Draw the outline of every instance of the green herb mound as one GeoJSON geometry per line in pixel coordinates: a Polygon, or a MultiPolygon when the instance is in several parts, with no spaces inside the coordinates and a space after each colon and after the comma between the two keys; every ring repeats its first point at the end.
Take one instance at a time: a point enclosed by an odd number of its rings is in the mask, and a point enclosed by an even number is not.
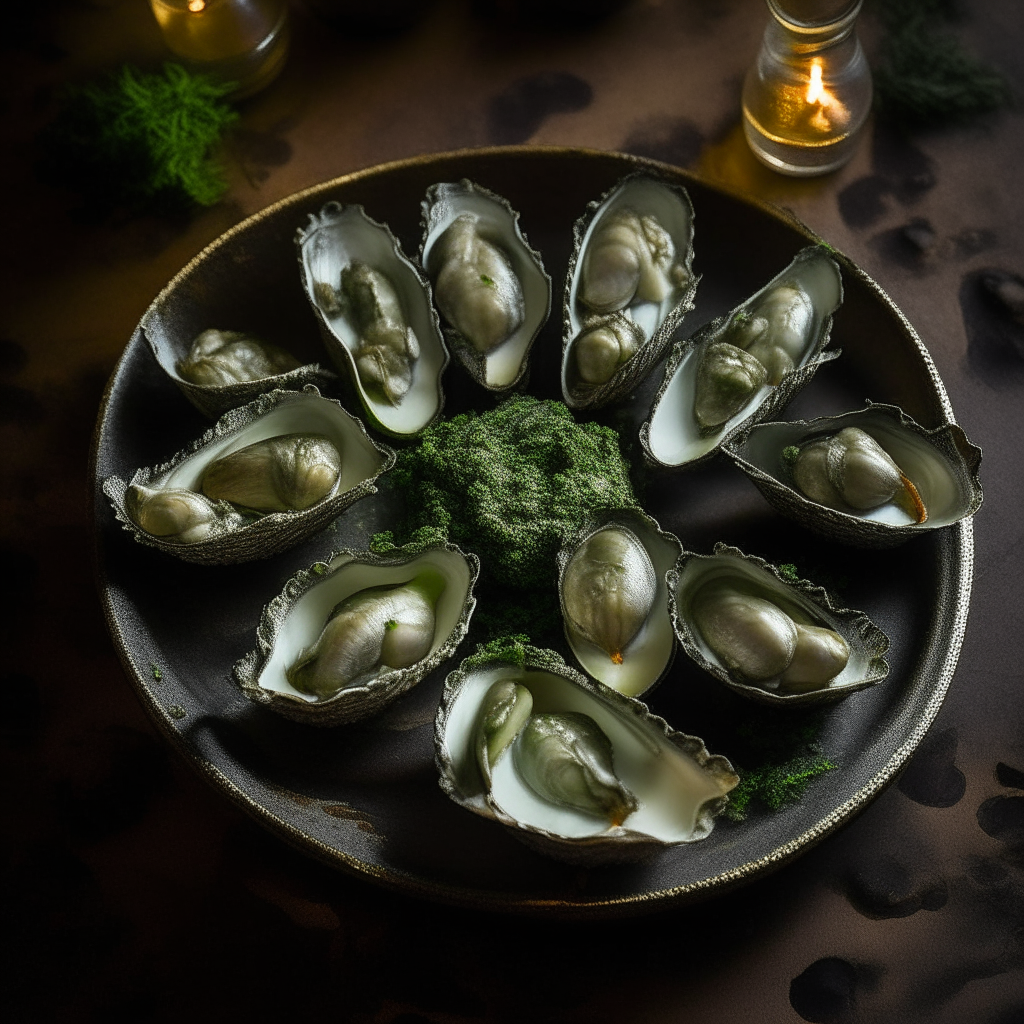
{"type": "MultiPolygon", "coordinates": [[[[577,424],[564,403],[516,395],[489,412],[463,414],[427,428],[417,445],[400,453],[390,477],[393,485],[406,497],[407,518],[398,538],[413,540],[417,532],[440,534],[480,556],[486,571],[498,583],[523,588],[550,586],[555,580],[555,553],[591,511],[604,508],[637,507],[616,431],[593,423],[577,424]]],[[[382,554],[395,548],[396,537],[390,531],[374,536],[370,549],[382,554]]]]}
{"type": "Polygon", "coordinates": [[[221,100],[232,88],[168,62],[161,73],[148,74],[128,66],[106,80],[81,86],[69,93],[59,114],[41,138],[42,156],[40,168],[43,178],[80,187],[89,200],[104,206],[187,205],[214,205],[228,188],[211,151],[227,127],[237,120],[239,115],[221,100]]]}

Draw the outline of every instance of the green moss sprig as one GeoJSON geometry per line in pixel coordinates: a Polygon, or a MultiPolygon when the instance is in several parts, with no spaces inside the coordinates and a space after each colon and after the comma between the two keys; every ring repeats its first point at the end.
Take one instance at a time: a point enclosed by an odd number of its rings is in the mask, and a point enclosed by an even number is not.
{"type": "Polygon", "coordinates": [[[39,172],[46,181],[77,186],[89,201],[102,207],[181,207],[213,205],[221,199],[228,185],[212,153],[226,129],[238,119],[238,114],[221,100],[234,86],[215,82],[169,62],[160,73],[150,74],[126,65],[107,79],[77,87],[68,93],[59,114],[41,135],[39,172]]]}
{"type": "Polygon", "coordinates": [[[1008,105],[1013,100],[1009,85],[1002,73],[967,52],[956,38],[939,26],[957,15],[956,0],[878,0],[874,8],[886,31],[874,72],[876,103],[881,117],[909,129],[932,127],[965,122],[1008,105]]]}

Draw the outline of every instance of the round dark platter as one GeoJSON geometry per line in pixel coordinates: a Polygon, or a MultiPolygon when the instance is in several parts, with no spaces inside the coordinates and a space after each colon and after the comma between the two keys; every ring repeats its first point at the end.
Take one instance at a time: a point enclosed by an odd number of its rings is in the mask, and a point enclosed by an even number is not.
{"type": "MultiPolygon", "coordinates": [[[[883,683],[826,710],[819,743],[838,768],[815,779],[802,800],[777,812],[755,811],[742,823],[720,820],[710,838],[639,865],[582,869],[542,858],[494,825],[458,808],[438,789],[432,724],[444,677],[473,647],[467,640],[454,658],[375,719],[323,731],[293,723],[247,701],[231,678],[231,665],[254,645],[260,611],[293,573],[341,547],[365,547],[372,533],[390,526],[387,490],[358,503],[315,539],[265,561],[217,568],[188,564],[135,543],[117,522],[100,489],[103,478],[162,462],[209,427],[158,366],[139,325],[125,350],[101,406],[94,444],[94,501],[99,585],[112,635],[138,694],[161,731],[213,785],[283,838],[338,868],[408,893],[474,907],[567,915],[635,913],[712,894],[778,867],[850,819],[897,774],[932,722],[952,677],[963,638],[971,589],[973,544],[970,520],[887,552],[862,552],[820,539],[775,514],[747,479],[723,457],[689,472],[638,472],[643,506],[690,550],[707,553],[722,540],[774,562],[795,563],[800,575],[834,589],[844,605],[863,610],[891,637],[891,673],[883,683]]],[[[703,275],[695,306],[678,336],[725,312],[779,271],[813,236],[777,210],[712,187],[681,171],[626,156],[591,151],[521,147],[429,156],[357,172],[291,196],[243,222],[210,245],[171,281],[148,314],[188,339],[210,326],[252,330],[326,364],[314,317],[301,290],[293,240],[295,230],[328,200],[362,203],[371,217],[388,223],[409,254],[419,250],[419,203],[429,184],[469,177],[509,199],[553,279],[553,314],[533,349],[528,393],[559,399],[561,293],[575,218],[621,176],[644,165],[689,188],[696,214],[695,270],[703,275]]],[[[785,413],[787,419],[833,414],[862,406],[865,399],[896,404],[927,428],[953,421],[952,408],[926,349],[900,311],[869,277],[840,255],[846,298],[835,320],[832,345],[844,354],[823,368],[785,413]]],[[[731,730],[752,708],[680,655],[647,703],[676,728],[704,737],[712,751],[730,756],[731,730]]],[[[628,455],[640,463],[637,435],[662,376],[659,365],[627,406],[590,417],[620,428],[628,455]]],[[[453,363],[445,374],[446,413],[492,407],[496,400],[453,363]]]]}

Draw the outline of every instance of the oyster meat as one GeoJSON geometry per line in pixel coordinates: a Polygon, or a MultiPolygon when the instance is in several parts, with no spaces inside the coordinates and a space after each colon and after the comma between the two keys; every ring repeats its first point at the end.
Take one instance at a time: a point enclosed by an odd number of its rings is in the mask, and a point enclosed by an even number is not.
{"type": "Polygon", "coordinates": [[[834,509],[861,512],[871,511],[893,500],[907,511],[916,524],[927,521],[927,511],[915,486],[903,473],[886,451],[865,431],[856,427],[846,427],[829,437],[814,441],[801,448],[788,448],[783,451],[783,458],[789,461],[793,479],[799,489],[811,500],[834,509]]]}
{"type": "Polygon", "coordinates": [[[282,348],[240,332],[207,329],[195,338],[187,355],[177,362],[177,370],[181,377],[192,384],[204,386],[222,386],[253,381],[290,372],[300,366],[299,361],[282,348]]]}
{"type": "Polygon", "coordinates": [[[448,676],[435,722],[435,747],[441,787],[458,805],[505,826],[513,836],[547,855],[581,864],[639,860],[666,849],[706,838],[738,779],[727,759],[710,755],[701,740],[675,731],[640,703],[592,681],[567,666],[555,652],[524,648],[523,665],[473,657],[448,676]]]}
{"type": "Polygon", "coordinates": [[[692,273],[693,212],[686,192],[642,172],[627,177],[588,209],[574,227],[575,243],[566,284],[562,371],[563,397],[572,408],[599,407],[633,390],[660,357],[671,336],[692,306],[697,282],[692,273]]]}
{"type": "Polygon", "coordinates": [[[332,360],[351,379],[364,409],[374,426],[391,435],[405,437],[417,434],[440,415],[443,404],[442,376],[449,358],[431,296],[430,285],[421,270],[407,258],[388,227],[369,218],[362,206],[327,203],[296,236],[303,285],[318,321],[323,339],[332,360]]]}
{"type": "Polygon", "coordinates": [[[824,247],[812,246],[800,251],[788,267],[728,315],[703,326],[689,339],[675,344],[649,419],[641,428],[641,443],[649,460],[666,467],[695,465],[707,459],[736,436],[743,436],[754,423],[783,408],[812,377],[820,365],[840,355],[836,350],[824,351],[829,340],[833,314],[842,301],[842,283],[838,266],[824,247]]]}
{"type": "Polygon", "coordinates": [[[246,519],[228,505],[215,503],[202,494],[183,488],[153,488],[138,484],[128,486],[125,496],[125,505],[131,518],[145,533],[170,543],[193,544],[216,537],[226,531],[244,525],[246,519]]]}
{"type": "Polygon", "coordinates": [[[331,697],[341,689],[363,680],[381,668],[406,669],[425,657],[433,643],[435,628],[435,606],[446,585],[446,579],[436,570],[426,568],[405,585],[365,588],[336,605],[318,640],[309,648],[302,651],[286,673],[288,681],[296,690],[321,700],[331,697]]]}
{"type": "Polygon", "coordinates": [[[288,718],[311,725],[331,726],[375,715],[449,658],[465,635],[476,603],[473,590],[479,571],[479,560],[451,545],[431,545],[416,554],[400,553],[385,556],[346,550],[295,574],[263,611],[257,633],[257,647],[234,665],[234,676],[246,697],[288,718]]]}
{"type": "Polygon", "coordinates": [[[444,331],[452,348],[469,373],[485,388],[498,391],[510,389],[525,374],[531,346],[550,313],[550,282],[539,253],[531,249],[519,226],[519,216],[505,199],[466,179],[458,182],[431,185],[422,204],[424,233],[419,259],[433,284],[435,301],[447,325],[444,331]]]}
{"type": "Polygon", "coordinates": [[[482,775],[489,786],[492,767],[518,735],[530,718],[533,705],[533,697],[529,690],[514,679],[500,679],[491,685],[481,703],[479,724],[476,731],[476,760],[482,775]]]}
{"type": "Polygon", "coordinates": [[[669,614],[665,577],[683,550],[677,538],[660,530],[657,523],[636,509],[595,512],[558,554],[560,599],[566,638],[579,663],[593,678],[632,698],[649,690],[666,671],[674,655],[675,641],[669,614]]]}
{"type": "Polygon", "coordinates": [[[364,387],[378,390],[391,404],[397,404],[407,393],[412,385],[414,364],[419,357],[420,347],[415,333],[406,321],[398,294],[386,275],[358,259],[344,267],[341,273],[341,293],[347,301],[358,336],[355,352],[355,365],[364,387]]]}
{"type": "Polygon", "coordinates": [[[805,704],[834,700],[883,680],[889,671],[884,658],[889,639],[861,612],[836,607],[825,591],[803,580],[786,580],[768,562],[719,543],[710,557],[684,552],[668,578],[673,623],[680,643],[691,658],[734,691],[762,703],[805,704]]]}
{"type": "Polygon", "coordinates": [[[204,469],[200,482],[201,492],[214,501],[226,501],[236,506],[261,513],[305,510],[328,497],[333,491],[341,475],[341,457],[332,440],[321,435],[295,433],[258,441],[213,461],[204,469]]]}
{"type": "Polygon", "coordinates": [[[688,284],[691,276],[687,267],[678,260],[673,239],[653,214],[642,215],[629,206],[621,206],[602,219],[585,252],[578,299],[586,307],[598,314],[620,311],[635,302],[662,303],[676,290],[688,284]]]}
{"type": "Polygon", "coordinates": [[[515,767],[528,786],[541,797],[555,804],[607,819],[613,827],[620,826],[639,806],[637,799],[620,781],[614,772],[614,754],[611,742],[591,716],[577,712],[533,714],[520,732],[513,751],[515,767]]]}
{"type": "Polygon", "coordinates": [[[444,230],[434,245],[428,270],[433,280],[438,307],[449,324],[483,356],[508,340],[524,321],[525,303],[522,288],[506,255],[494,244],[481,235],[480,217],[471,213],[462,213],[444,230]]]}
{"type": "Polygon", "coordinates": [[[798,624],[776,604],[729,581],[718,579],[699,589],[693,599],[694,622],[705,640],[729,671],[741,682],[764,683],[775,680],[782,691],[804,692],[826,686],[844,670],[851,651],[841,635],[824,627],[798,624]]]}
{"type": "Polygon", "coordinates": [[[582,637],[604,650],[615,664],[622,664],[624,650],[640,631],[652,608],[657,591],[657,579],[649,555],[635,535],[625,528],[612,526],[592,534],[576,551],[566,565],[562,580],[562,601],[569,623],[582,637]]]}
{"type": "Polygon", "coordinates": [[[702,433],[717,431],[744,407],[763,385],[777,386],[800,362],[812,338],[815,322],[813,301],[799,282],[785,280],[770,288],[748,307],[734,313],[716,342],[707,347],[698,366],[695,392],[694,413],[702,433]]]}

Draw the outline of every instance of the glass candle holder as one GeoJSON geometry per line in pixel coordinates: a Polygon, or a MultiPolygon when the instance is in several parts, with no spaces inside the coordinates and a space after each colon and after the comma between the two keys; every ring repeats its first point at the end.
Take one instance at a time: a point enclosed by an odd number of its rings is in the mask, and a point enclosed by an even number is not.
{"type": "Polygon", "coordinates": [[[236,83],[230,98],[236,99],[255,93],[273,80],[283,67],[290,39],[286,0],[149,0],[167,46],[177,59],[191,71],[206,73],[217,81],[236,83]]]}
{"type": "Polygon", "coordinates": [[[848,161],[856,149],[858,137],[871,109],[872,87],[870,71],[854,28],[864,0],[766,0],[772,18],[766,29],[760,53],[745,80],[743,92],[743,122],[747,141],[758,159],[775,170],[793,176],[811,176],[833,172],[848,161]]]}

